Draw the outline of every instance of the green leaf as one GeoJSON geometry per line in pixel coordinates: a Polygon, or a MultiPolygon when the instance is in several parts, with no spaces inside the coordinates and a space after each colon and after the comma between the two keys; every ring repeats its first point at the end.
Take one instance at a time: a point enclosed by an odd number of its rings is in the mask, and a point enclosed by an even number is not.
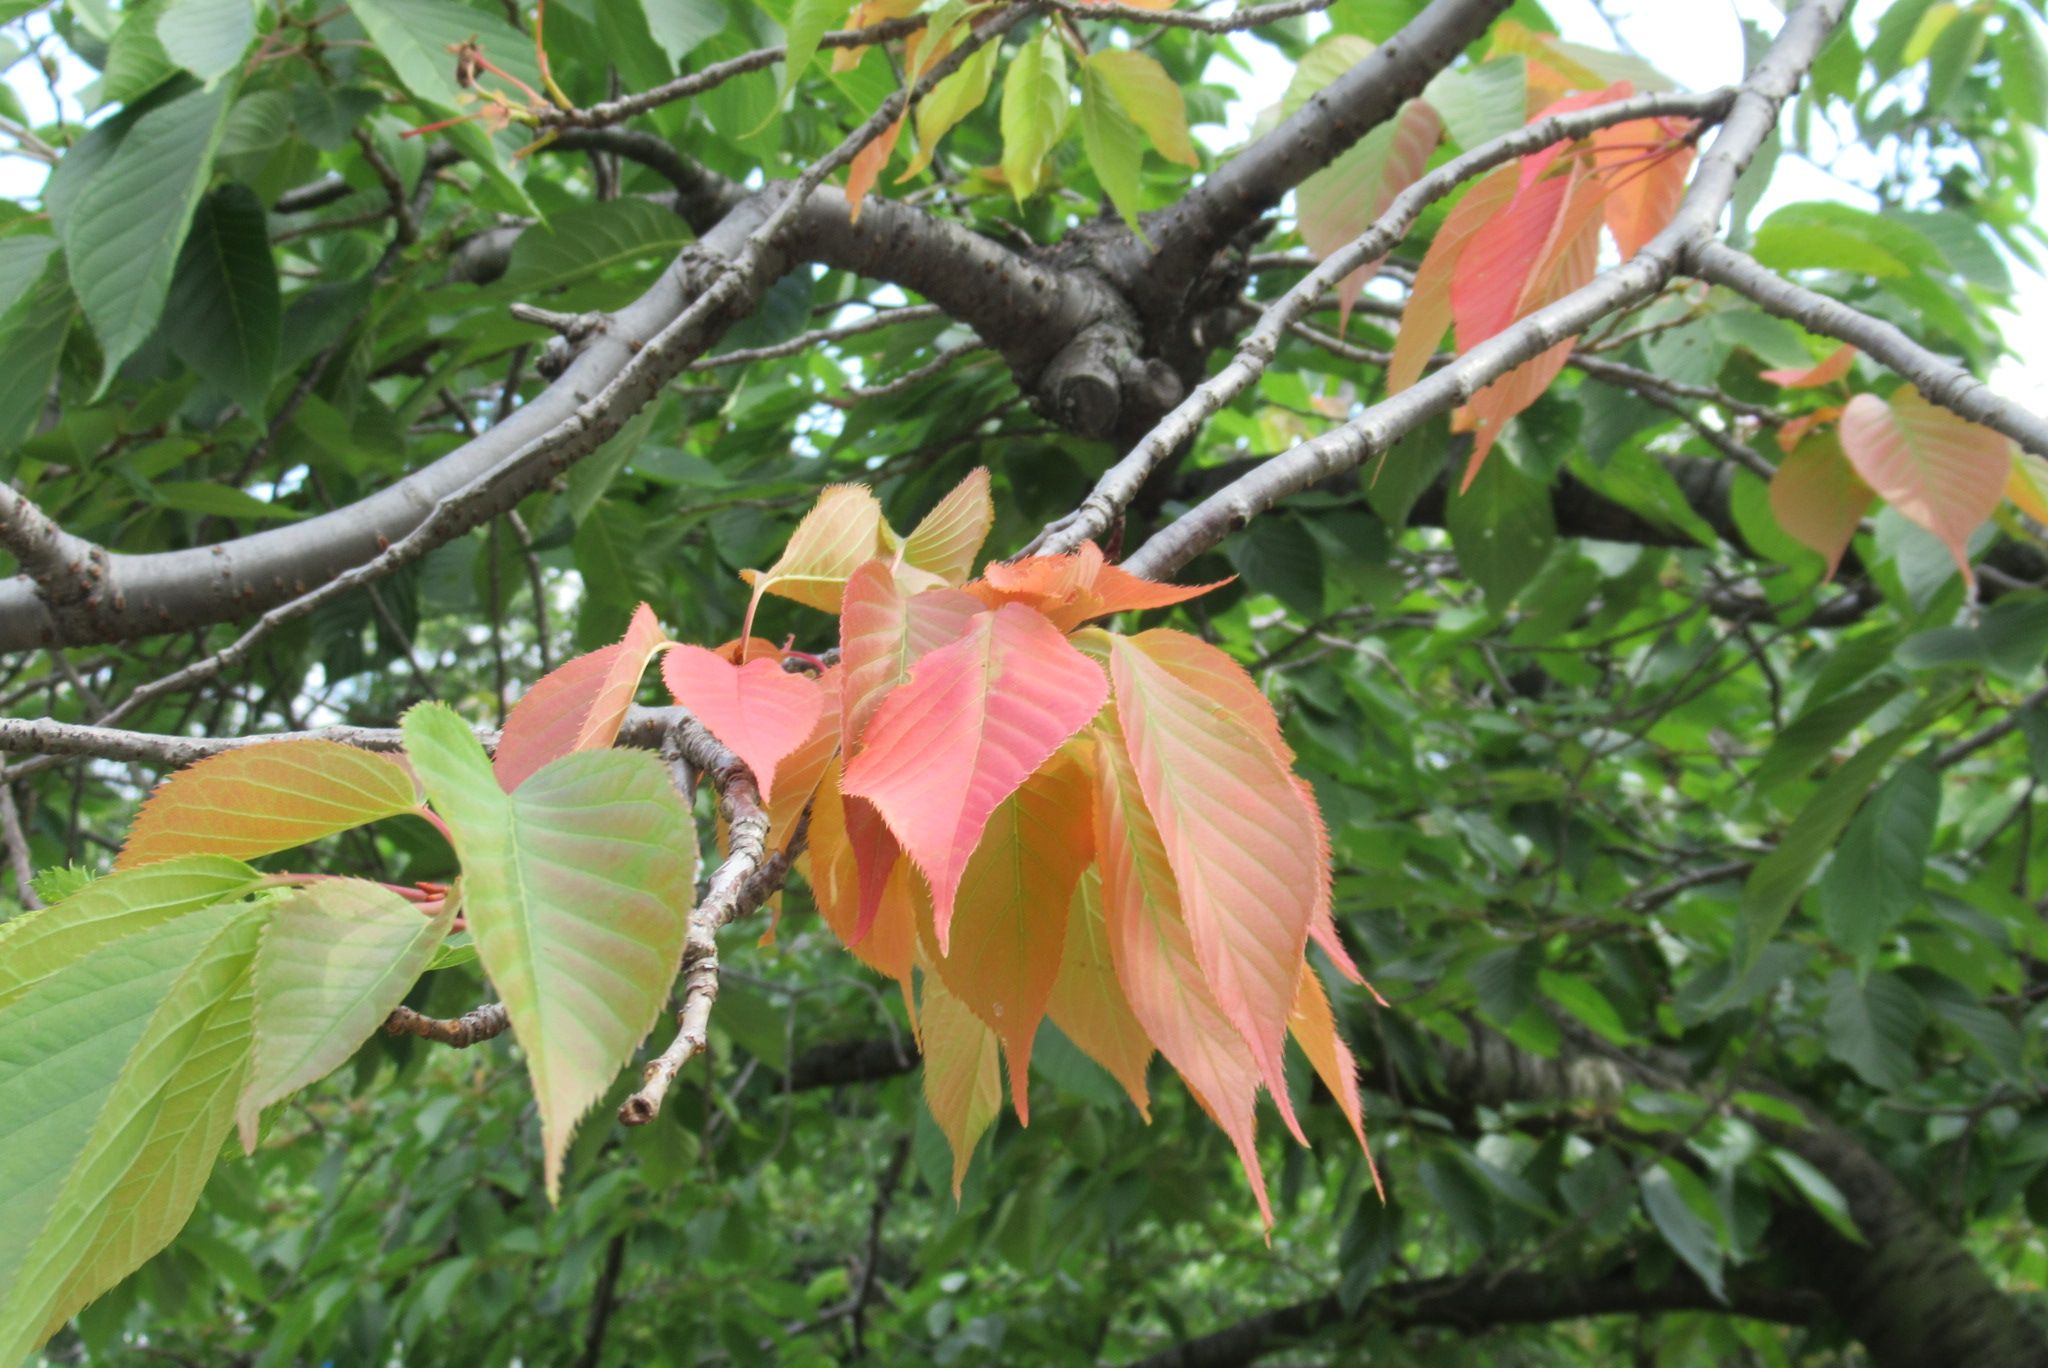
{"type": "Polygon", "coordinates": [[[255,889],[262,876],[238,860],[209,855],[184,857],[95,879],[49,907],[0,923],[0,1007],[4,1007],[23,990],[75,964],[116,941],[255,889]]]}
{"type": "Polygon", "coordinates": [[[452,899],[432,918],[379,883],[344,878],[310,884],[277,902],[254,964],[253,1062],[238,1103],[237,1118],[245,1151],[254,1153],[259,1112],[342,1065],[401,1002],[445,937],[456,912],[452,899]]]}
{"type": "Polygon", "coordinates": [[[1638,1183],[1645,1211],[1668,1246],[1686,1263],[1717,1298],[1723,1298],[1723,1252],[1711,1195],[1697,1174],[1669,1157],[1642,1173],[1638,1183]]]}
{"type": "Polygon", "coordinates": [[[1817,890],[1823,924],[1833,942],[1863,963],[1868,961],[1885,935],[1920,901],[1924,868],[1937,823],[1940,804],[1940,781],[1930,766],[1918,761],[1905,764],[1872,794],[1849,825],[1817,890]]]}
{"type": "MultiPolygon", "coordinates": [[[[774,113],[763,124],[773,120],[787,104],[790,95],[815,58],[820,38],[848,15],[848,0],[794,0],[788,19],[784,24],[785,44],[784,74],[774,113]]],[[[656,9],[670,8],[657,0],[656,9]]],[[[759,126],[749,132],[760,132],[759,126]]]]}
{"type": "Polygon", "coordinates": [[[1312,621],[1323,616],[1325,600],[1325,563],[1322,549],[1300,520],[1283,513],[1254,520],[1227,543],[1226,551],[1245,584],[1255,592],[1271,594],[1296,613],[1312,621]]]}
{"type": "Polygon", "coordinates": [[[1137,50],[1105,47],[1090,54],[1084,65],[1133,123],[1143,130],[1154,148],[1168,160],[1192,167],[1200,164],[1189,135],[1185,100],[1180,88],[1154,58],[1137,50]]]}
{"type": "Polygon", "coordinates": [[[690,815],[658,758],[646,752],[591,750],[564,756],[531,775],[510,796],[501,790],[474,732],[445,704],[420,704],[402,718],[406,752],[435,807],[452,831],[463,872],[464,908],[483,966],[503,1001],[526,1060],[540,1113],[547,1192],[558,1201],[563,1160],[577,1120],[600,1098],[659,1017],[678,969],[694,881],[695,837],[690,815]]]}
{"type": "Polygon", "coordinates": [[[37,283],[44,274],[51,255],[57,248],[56,238],[43,234],[19,233],[0,239],[0,315],[12,309],[37,283]]]}
{"type": "Polygon", "coordinates": [[[1491,60],[1472,68],[1444,70],[1425,87],[1424,98],[1436,109],[1451,140],[1466,151],[1522,126],[1528,119],[1526,63],[1519,55],[1491,60]]]}
{"type": "Polygon", "coordinates": [[[1829,202],[1804,202],[1785,206],[1772,214],[1757,230],[1753,253],[1760,262],[1780,270],[1823,269],[1880,277],[1904,277],[1919,271],[1940,271],[1944,264],[1938,250],[1919,231],[1901,221],[1888,219],[1848,205],[1829,202]]]}
{"type": "Polygon", "coordinates": [[[169,58],[209,83],[235,70],[255,37],[255,15],[250,0],[169,0],[157,19],[156,34],[169,58]]]}
{"type": "Polygon", "coordinates": [[[1913,1046],[1924,1024],[1925,1012],[1921,999],[1903,979],[1888,973],[1873,973],[1860,982],[1850,970],[1838,970],[1829,983],[1823,1030],[1828,1053],[1851,1067],[1870,1085],[1886,1090],[1900,1088],[1914,1077],[1913,1046]]]}
{"type": "Polygon", "coordinates": [[[263,919],[260,908],[225,903],[123,937],[0,1003],[0,1216],[0,1362],[17,1363],[79,1309],[169,1243],[194,1207],[231,1123],[234,1098],[248,1062],[250,1006],[249,973],[263,919]]]}
{"type": "Polygon", "coordinates": [[[524,298],[578,284],[615,267],[637,262],[652,256],[667,261],[692,240],[686,223],[672,211],[645,199],[631,196],[570,208],[553,215],[547,224],[527,229],[514,243],[502,288],[524,298]]]}
{"type": "MultiPolygon", "coordinates": [[[[474,39],[490,62],[537,91],[541,83],[532,40],[495,14],[452,0],[351,0],[350,9],[406,89],[417,99],[453,114],[468,111],[463,91],[457,83],[454,48],[474,39]]],[[[479,76],[478,85],[499,90],[517,103],[526,96],[487,71],[479,76]]]]}
{"type": "Polygon", "coordinates": [[[1632,1039],[1630,1031],[1611,1001],[1589,978],[1542,969],[1538,975],[1538,984],[1543,994],[1588,1028],[1616,1045],[1628,1045],[1632,1039]]]}
{"type": "Polygon", "coordinates": [[[228,485],[201,481],[161,481],[149,485],[150,497],[161,506],[184,512],[241,520],[296,520],[306,516],[303,511],[267,501],[228,485]]]}
{"type": "MultiPolygon", "coordinates": [[[[104,164],[87,169],[86,178],[50,205],[69,266],[71,281],[104,354],[101,389],[158,325],[187,232],[211,174],[213,155],[225,123],[231,92],[226,84],[191,92],[146,113],[125,133],[104,164]]],[[[68,156],[58,175],[70,165],[68,156]]]]}
{"type": "Polygon", "coordinates": [[[125,9],[108,49],[101,79],[81,98],[88,108],[96,110],[111,104],[133,105],[177,74],[178,67],[165,50],[157,34],[157,22],[163,8],[161,0],[152,0],[125,9]]]}
{"type": "Polygon", "coordinates": [[[1790,724],[1774,735],[1751,776],[1752,787],[1761,794],[1807,775],[1839,743],[1900,693],[1903,684],[1894,677],[1884,676],[1848,693],[1827,699],[1803,711],[1790,724]]]}
{"type": "Polygon", "coordinates": [[[1924,110],[1931,112],[1944,110],[1961,90],[1965,79],[1982,55],[1985,46],[1988,12],[1980,6],[1973,5],[1948,24],[1933,42],[1929,56],[1929,71],[1924,110]]]}
{"type": "Polygon", "coordinates": [[[1083,143],[1095,175],[1127,226],[1142,236],[1138,221],[1141,199],[1140,177],[1144,145],[1143,136],[1092,66],[1084,64],[1081,71],[1082,83],[1081,124],[1083,143]]]}
{"type": "MultiPolygon", "coordinates": [[[[679,63],[701,43],[725,30],[730,21],[726,8],[714,0],[645,0],[642,7],[650,33],[672,63],[679,63]]],[[[850,6],[841,6],[839,17],[843,18],[850,6]]]]}
{"type": "Polygon", "coordinates": [[[935,86],[917,106],[915,113],[916,153],[898,182],[910,180],[929,165],[942,138],[964,118],[981,107],[991,86],[1000,46],[991,42],[976,50],[963,65],[935,86]]]}
{"type": "Polygon", "coordinates": [[[592,454],[572,467],[568,476],[564,503],[573,522],[580,525],[603,496],[619,473],[644,442],[663,406],[658,399],[644,406],[592,454]]]}
{"type": "Polygon", "coordinates": [[[164,323],[165,338],[178,358],[234,399],[247,414],[259,420],[266,416],[266,396],[277,367],[282,313],[277,274],[270,248],[265,208],[250,189],[231,183],[207,196],[195,219],[172,281],[164,323]]]}
{"type": "Polygon", "coordinates": [[[1465,493],[1450,496],[1445,520],[1463,572],[1483,589],[1490,607],[1503,611],[1535,577],[1555,543],[1555,524],[1548,486],[1522,473],[1511,460],[1486,461],[1465,493]]]}
{"type": "Polygon", "coordinates": [[[0,319],[0,452],[10,452],[33,430],[45,411],[67,337],[79,312],[61,252],[47,255],[42,272],[28,292],[0,319]]]}
{"type": "Polygon", "coordinates": [[[1846,1239],[1858,1245],[1867,1243],[1842,1192],[1827,1176],[1798,1154],[1779,1147],[1771,1147],[1766,1155],[1808,1204],[1846,1239]]]}
{"type": "Polygon", "coordinates": [[[1064,46],[1050,26],[1035,41],[1024,43],[1012,60],[1005,76],[1000,122],[1003,143],[1002,168],[1016,200],[1020,204],[1038,189],[1044,160],[1064,133],[1071,97],[1064,46]]]}

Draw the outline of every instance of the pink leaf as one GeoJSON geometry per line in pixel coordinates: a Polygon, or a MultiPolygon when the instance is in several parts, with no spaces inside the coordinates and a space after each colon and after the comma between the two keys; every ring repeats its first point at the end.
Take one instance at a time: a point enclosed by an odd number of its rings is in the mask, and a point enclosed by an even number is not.
{"type": "Polygon", "coordinates": [[[1827,358],[1811,367],[1767,370],[1760,373],[1761,378],[1788,389],[1816,388],[1835,383],[1848,374],[1857,353],[1855,346],[1844,344],[1831,353],[1827,358]]]}
{"type": "Polygon", "coordinates": [[[1966,581],[1974,581],[1967,550],[1968,539],[1995,511],[2007,485],[2012,462],[2010,442],[2005,437],[1928,402],[1910,385],[1897,391],[1888,403],[1872,394],[1858,394],[1845,406],[1839,429],[1843,451],[1863,481],[1906,517],[1934,534],[1949,549],[1966,581]]]}
{"type": "Polygon", "coordinates": [[[690,645],[675,645],[669,650],[662,663],[662,677],[673,698],[746,764],[753,773],[763,802],[769,801],[777,763],[803,745],[810,736],[823,708],[823,695],[815,679],[787,672],[776,660],[757,658],[737,667],[714,651],[690,645]]]}
{"type": "Polygon", "coordinates": [[[669,642],[645,602],[635,611],[623,640],[571,660],[537,681],[511,710],[496,750],[493,771],[507,793],[552,760],[579,750],[610,747],[630,707],[649,659],[669,642]]]}
{"type": "MultiPolygon", "coordinates": [[[[1299,227],[1303,242],[1319,261],[1355,240],[1384,212],[1398,194],[1422,175],[1441,136],[1442,126],[1435,109],[1422,99],[1410,99],[1391,121],[1372,132],[1327,168],[1303,182],[1297,192],[1299,227]]],[[[1363,285],[1378,270],[1379,258],[1360,266],[1339,283],[1340,331],[1347,325],[1350,310],[1363,285]]]]}
{"type": "Polygon", "coordinates": [[[1513,166],[1501,166],[1471,186],[1451,209],[1419,264],[1386,373],[1388,394],[1396,394],[1416,383],[1453,321],[1452,288],[1464,253],[1473,238],[1514,196],[1518,174],[1513,166]]]}
{"type": "Polygon", "coordinates": [[[862,733],[887,694],[906,678],[912,666],[930,651],[958,638],[983,606],[975,597],[955,589],[935,589],[913,594],[898,579],[887,562],[877,559],[863,564],[849,577],[841,607],[841,745],[849,755],[857,752],[862,733]]]}
{"type": "Polygon", "coordinates": [[[866,747],[848,761],[842,789],[872,802],[932,888],[937,939],[946,950],[958,882],[992,812],[1103,706],[1109,692],[1100,667],[1079,652],[1039,613],[1014,603],[976,616],[961,639],[928,654],[912,668],[908,681],[885,698],[865,731],[866,747]]]}

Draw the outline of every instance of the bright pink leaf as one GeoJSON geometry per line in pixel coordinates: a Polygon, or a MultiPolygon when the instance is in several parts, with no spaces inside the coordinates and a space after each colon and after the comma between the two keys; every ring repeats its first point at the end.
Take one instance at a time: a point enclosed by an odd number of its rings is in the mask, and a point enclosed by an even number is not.
{"type": "Polygon", "coordinates": [[[957,589],[934,589],[912,594],[883,560],[876,559],[861,566],[849,577],[841,607],[840,632],[842,681],[840,694],[841,744],[849,755],[857,752],[863,731],[887,694],[907,678],[911,667],[929,651],[959,638],[983,604],[975,597],[957,589]]]}
{"type": "Polygon", "coordinates": [[[669,642],[650,609],[644,602],[635,611],[623,640],[571,660],[538,680],[512,708],[495,752],[494,771],[502,788],[509,792],[548,762],[575,751],[611,746],[630,707],[650,658],[669,642]]]}
{"type": "Polygon", "coordinates": [[[1013,603],[976,616],[961,639],[928,654],[912,668],[908,681],[886,697],[865,730],[865,747],[846,764],[844,792],[870,800],[932,888],[938,943],[946,949],[958,883],[992,811],[1102,707],[1109,691],[1100,667],[1076,650],[1042,614],[1013,603]]]}
{"type": "Polygon", "coordinates": [[[1857,395],[1845,406],[1839,429],[1843,451],[1864,481],[1903,515],[1934,534],[1950,550],[1967,582],[1973,580],[1967,549],[1968,538],[1995,512],[2008,481],[2012,463],[2010,440],[1927,401],[1910,385],[1897,391],[1888,403],[1872,394],[1857,395]]]}
{"type": "Polygon", "coordinates": [[[819,719],[824,697],[816,681],[804,674],[788,672],[773,658],[758,658],[738,667],[713,650],[689,645],[671,646],[662,663],[662,677],[673,698],[747,765],[755,777],[762,801],[769,802],[777,764],[805,743],[819,719]]]}

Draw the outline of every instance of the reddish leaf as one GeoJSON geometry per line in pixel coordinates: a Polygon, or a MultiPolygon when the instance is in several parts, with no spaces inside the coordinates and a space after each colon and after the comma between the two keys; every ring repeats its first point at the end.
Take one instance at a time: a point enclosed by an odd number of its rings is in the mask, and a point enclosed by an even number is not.
{"type": "Polygon", "coordinates": [[[1000,1112],[1001,1077],[996,1035],[952,994],[937,975],[928,974],[923,978],[921,1015],[925,1097],[933,1117],[953,1152],[953,1194],[957,1200],[976,1145],[1000,1112]]]}
{"type": "Polygon", "coordinates": [[[836,666],[827,670],[816,680],[822,709],[809,737],[776,764],[773,802],[766,803],[771,821],[765,847],[770,853],[784,849],[830,762],[839,752],[839,714],[838,695],[841,670],[836,666]]]}
{"type": "MultiPolygon", "coordinates": [[[[1395,197],[1422,175],[1443,131],[1437,112],[1423,99],[1410,99],[1392,120],[1375,129],[1325,169],[1303,181],[1297,192],[1299,228],[1303,242],[1319,261],[1353,241],[1384,213],[1395,197]]],[[[1381,258],[1362,265],[1339,283],[1340,333],[1347,324],[1352,305],[1365,282],[1377,272],[1381,258]]]]}
{"type": "Polygon", "coordinates": [[[904,864],[902,848],[879,811],[867,798],[842,793],[847,841],[853,853],[858,901],[858,916],[853,928],[851,943],[857,945],[867,936],[881,912],[890,880],[904,864]]]}
{"type": "Polygon", "coordinates": [[[1290,771],[1256,729],[1235,717],[1228,696],[1220,700],[1189,683],[1158,657],[1185,649],[1164,639],[1177,634],[1147,632],[1134,637],[1112,637],[1110,660],[1118,720],[1139,785],[1180,889],[1181,909],[1202,971],[1226,1017],[1243,1033],[1267,1087],[1289,1120],[1282,1051],[1306,941],[1321,887],[1315,823],[1290,771]]]}
{"type": "Polygon", "coordinates": [[[1791,418],[1779,428],[1776,440],[1781,450],[1788,454],[1794,450],[1809,432],[1822,425],[1839,419],[1842,411],[1841,407],[1831,405],[1791,418]]]}
{"type": "Polygon", "coordinates": [[[1308,938],[1321,948],[1346,979],[1373,992],[1344,945],[1334,919],[1332,888],[1333,853],[1327,826],[1309,781],[1296,774],[1294,781],[1315,828],[1318,882],[1316,899],[1308,929],[1308,938]]]}
{"type": "Polygon", "coordinates": [[[901,558],[910,567],[934,576],[947,585],[957,587],[971,577],[974,561],[995,521],[988,470],[984,467],[973,470],[920,521],[902,543],[901,558]]]}
{"type": "Polygon", "coordinates": [[[854,156],[849,167],[845,193],[850,209],[850,220],[857,224],[864,199],[871,190],[888,163],[900,138],[904,122],[900,116],[854,156]]]}
{"type": "Polygon", "coordinates": [[[1688,176],[1695,158],[1694,149],[1683,140],[1692,128],[1688,120],[1640,120],[1596,131],[1591,138],[1595,165],[1609,181],[1603,216],[1623,261],[1633,258],[1649,240],[1669,224],[1684,196],[1688,176]],[[1650,151],[1643,146],[1663,141],[1670,143],[1668,150],[1650,151]]]}
{"type": "Polygon", "coordinates": [[[908,681],[886,698],[865,730],[865,747],[848,761],[842,789],[871,801],[932,888],[938,943],[947,949],[955,897],[962,873],[993,810],[1101,708],[1109,690],[1098,666],[1073,648],[1043,616],[1013,603],[976,616],[961,639],[928,654],[912,668],[908,681]]]}
{"type": "MultiPolygon", "coordinates": [[[[1576,112],[1625,98],[1632,93],[1632,85],[1625,80],[1602,88],[1589,88],[1553,100],[1540,108],[1529,118],[1531,123],[1553,116],[1576,112]]],[[[1535,184],[1554,163],[1574,147],[1573,141],[1566,140],[1550,144],[1536,152],[1519,159],[1518,193],[1525,191],[1535,184]]]]}
{"type": "Polygon", "coordinates": [[[649,659],[669,641],[644,602],[636,611],[621,642],[575,658],[542,677],[512,708],[496,749],[493,766],[500,785],[509,792],[550,761],[578,750],[610,747],[630,707],[649,659]]]}
{"type": "Polygon", "coordinates": [[[1389,395],[1400,392],[1417,382],[1453,321],[1452,286],[1462,256],[1474,235],[1513,199],[1518,179],[1515,166],[1500,166],[1470,187],[1451,209],[1417,269],[1385,376],[1389,395]]]}
{"type": "Polygon", "coordinates": [[[1356,1062],[1338,1029],[1325,990],[1311,967],[1303,965],[1289,1028],[1315,1070],[1338,1103],[1365,1154],[1377,1189],[1385,1196],[1366,1135],[1356,1062]]]}
{"type": "Polygon", "coordinates": [[[1169,606],[1203,595],[1231,581],[1227,580],[1196,586],[1175,586],[1142,579],[1107,563],[1100,549],[1090,541],[1071,554],[1028,557],[1014,562],[990,564],[983,579],[965,588],[991,608],[1006,603],[1022,603],[1037,609],[1063,631],[1070,631],[1093,618],[1115,613],[1169,606]]]}
{"type": "Polygon", "coordinates": [[[213,755],[167,777],[145,801],[114,864],[124,870],[191,854],[211,854],[246,859],[287,849],[384,818],[416,810],[421,804],[406,768],[393,758],[330,741],[297,739],[249,746],[213,755]]]}
{"type": "Polygon", "coordinates": [[[1831,353],[1826,359],[1809,368],[1774,369],[1761,372],[1761,378],[1789,389],[1817,388],[1835,383],[1848,374],[1857,353],[1855,346],[1844,344],[1831,353]]]}
{"type": "Polygon", "coordinates": [[[1122,1085],[1145,1120],[1150,1121],[1146,1071],[1154,1047],[1133,1012],[1118,981],[1109,942],[1099,873],[1091,868],[1076,887],[1071,903],[1061,961],[1047,1004],[1047,1014],[1072,1043],[1097,1062],[1122,1085]]]}
{"type": "Polygon", "coordinates": [[[712,650],[688,645],[671,646],[660,669],[671,696],[746,764],[754,776],[763,802],[771,800],[776,764],[804,744],[821,716],[823,696],[816,681],[805,675],[787,672],[774,659],[756,659],[737,667],[712,650]]]}
{"type": "Polygon", "coordinates": [[[854,850],[847,836],[845,808],[839,786],[840,761],[829,762],[812,801],[806,869],[820,915],[838,938],[864,963],[900,983],[909,1004],[915,944],[915,925],[909,890],[907,865],[899,858],[891,869],[883,871],[883,894],[876,899],[879,910],[865,936],[855,936],[860,917],[860,896],[854,850]]]}
{"type": "Polygon", "coordinates": [[[1835,434],[1827,431],[1809,437],[1777,467],[1769,488],[1770,506],[1783,531],[1826,558],[1826,578],[1832,579],[1841,558],[1876,496],[1850,465],[1835,434]]]}
{"type": "Polygon", "coordinates": [[[2011,447],[2007,438],[1926,401],[1912,386],[1896,391],[1889,403],[1871,394],[1856,395],[1845,407],[1839,429],[1843,451],[1864,481],[1904,516],[1933,533],[1950,550],[1967,582],[1974,579],[1967,555],[1967,540],[1996,510],[2011,474],[2011,447]]]}
{"type": "Polygon", "coordinates": [[[1218,1003],[1197,961],[1189,930],[1180,913],[1182,893],[1114,716],[1105,714],[1099,735],[1095,820],[1107,938],[1117,978],[1133,1017],[1181,1076],[1198,1103],[1225,1133],[1235,1148],[1269,1230],[1273,1217],[1255,1143],[1255,1105],[1261,1072],[1246,1041],[1218,1003]]]}
{"type": "Polygon", "coordinates": [[[840,699],[842,743],[849,755],[857,752],[864,729],[887,694],[907,678],[911,667],[929,651],[959,638],[982,607],[981,601],[959,590],[939,589],[911,594],[893,573],[887,561],[873,560],[859,567],[848,580],[841,609],[840,636],[843,677],[840,699]]]}
{"type": "Polygon", "coordinates": [[[935,969],[951,991],[1001,1038],[1009,1062],[1013,1099],[1020,1122],[1029,1125],[1028,1074],[1032,1044],[1060,970],[1067,931],[1067,914],[1077,882],[1094,857],[1090,812],[1092,779],[1079,763],[1057,755],[996,808],[967,867],[955,907],[949,952],[930,945],[935,969]]]}

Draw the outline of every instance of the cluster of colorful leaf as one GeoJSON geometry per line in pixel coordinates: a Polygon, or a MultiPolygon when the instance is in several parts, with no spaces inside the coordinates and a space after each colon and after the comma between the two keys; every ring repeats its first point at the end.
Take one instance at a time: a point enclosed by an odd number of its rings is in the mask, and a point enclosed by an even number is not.
{"type": "Polygon", "coordinates": [[[986,473],[977,471],[906,538],[897,538],[864,487],[827,489],[772,569],[749,577],[756,588],[840,614],[840,659],[815,679],[785,673],[775,661],[676,646],[662,667],[672,692],[760,776],[778,849],[809,805],[807,875],[824,918],[861,959],[901,983],[925,1052],[927,1101],[955,1149],[956,1180],[1002,1103],[998,1047],[1008,1056],[1015,1110],[1027,1122],[1031,1044],[1045,1016],[1122,1083],[1142,1112],[1148,1108],[1145,1067],[1157,1047],[1236,1146],[1268,1221],[1270,1213],[1253,1139],[1255,1097],[1263,1084],[1299,1139],[1281,1065],[1290,1032],[1365,1142],[1355,1067],[1304,949],[1311,938],[1356,982],[1330,916],[1327,844],[1316,805],[1254,681],[1218,649],[1166,629],[1120,637],[1084,624],[1115,612],[1167,606],[1205,591],[1142,581],[1106,563],[1098,548],[992,566],[970,583],[971,565],[992,520],[986,473]]]}

